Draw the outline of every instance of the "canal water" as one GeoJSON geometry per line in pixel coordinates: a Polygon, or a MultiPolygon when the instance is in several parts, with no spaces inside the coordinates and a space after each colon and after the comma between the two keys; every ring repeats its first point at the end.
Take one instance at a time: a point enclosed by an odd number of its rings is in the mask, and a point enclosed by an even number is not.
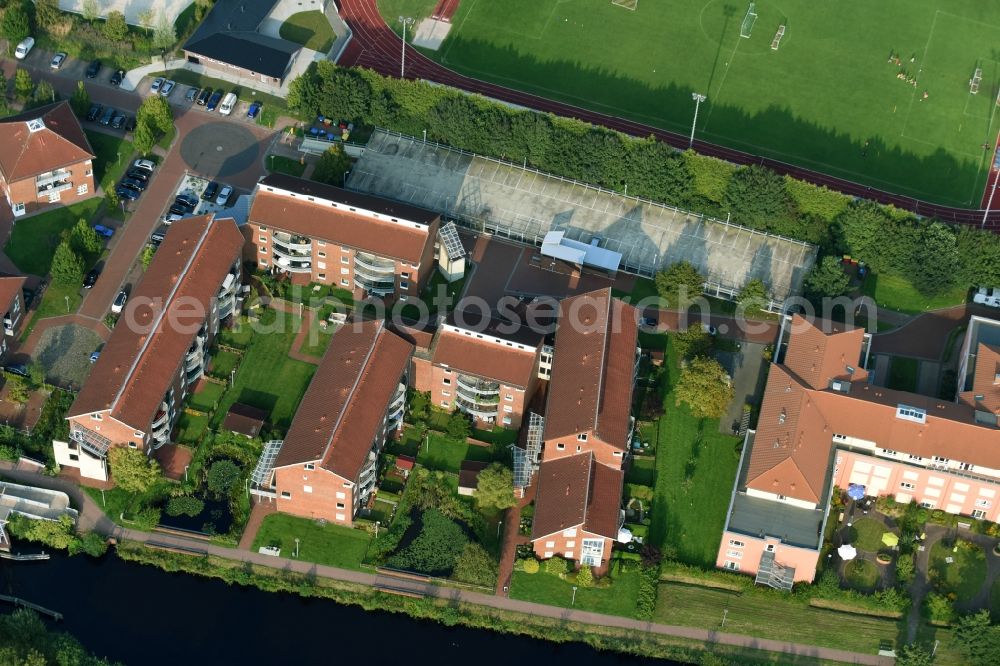
{"type": "MultiPolygon", "coordinates": [[[[194,664],[303,664],[368,663],[375,664],[472,663],[476,666],[565,663],[602,665],[665,664],[669,662],[601,652],[581,643],[561,644],[461,627],[452,627],[384,612],[370,612],[320,599],[305,599],[291,594],[267,592],[188,574],[164,572],[154,567],[128,563],[111,553],[100,559],[56,555],[44,562],[12,562],[0,559],[0,592],[18,597],[63,614],[64,620],[53,625],[74,635],[91,653],[132,666],[194,664]]],[[[10,612],[11,606],[3,605],[0,612],[10,612]]]]}

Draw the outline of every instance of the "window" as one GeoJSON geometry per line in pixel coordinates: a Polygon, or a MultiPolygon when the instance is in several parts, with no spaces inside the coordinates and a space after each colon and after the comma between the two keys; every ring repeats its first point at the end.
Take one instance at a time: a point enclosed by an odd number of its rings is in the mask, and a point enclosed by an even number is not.
{"type": "Polygon", "coordinates": [[[345,493],[340,491],[336,492],[336,498],[339,499],[345,499],[346,497],[345,493]]]}
{"type": "Polygon", "coordinates": [[[317,254],[318,258],[326,258],[326,256],[327,256],[325,252],[319,251],[317,254]]]}
{"type": "Polygon", "coordinates": [[[959,463],[959,465],[958,466],[960,470],[970,471],[974,469],[974,465],[967,463],[959,463]]]}
{"type": "Polygon", "coordinates": [[[52,192],[54,193],[50,193],[48,198],[50,203],[52,202],[56,202],[60,201],[61,197],[61,193],[59,192],[52,192]]]}
{"type": "Polygon", "coordinates": [[[581,433],[577,435],[577,440],[583,442],[587,441],[588,437],[587,433],[581,433]]]}
{"type": "Polygon", "coordinates": [[[341,258],[341,262],[345,264],[349,263],[349,257],[347,256],[342,256],[341,258]]]}
{"type": "Polygon", "coordinates": [[[451,383],[451,382],[450,378],[443,378],[442,383],[445,385],[450,385],[451,383]]]}
{"type": "Polygon", "coordinates": [[[840,441],[842,442],[847,440],[847,436],[846,435],[838,434],[834,433],[832,437],[834,441],[840,441]]]}
{"type": "Polygon", "coordinates": [[[733,547],[740,548],[744,547],[745,543],[741,541],[733,539],[729,539],[729,545],[733,547]]]}
{"type": "Polygon", "coordinates": [[[583,539],[582,544],[581,558],[580,559],[581,564],[589,566],[600,566],[603,558],[604,546],[604,539],[583,539]]]}
{"type": "Polygon", "coordinates": [[[731,561],[726,561],[723,568],[733,571],[740,571],[740,563],[731,561]]]}
{"type": "Polygon", "coordinates": [[[338,502],[336,505],[336,508],[342,510],[345,508],[345,504],[343,503],[338,502]]]}
{"type": "Polygon", "coordinates": [[[403,279],[408,279],[410,276],[411,275],[407,272],[402,272],[400,276],[403,279]]]}
{"type": "Polygon", "coordinates": [[[911,421],[923,424],[926,422],[926,411],[923,409],[902,404],[897,405],[897,418],[911,421]]]}
{"type": "Polygon", "coordinates": [[[900,485],[901,488],[907,490],[911,490],[915,489],[915,485],[913,483],[907,482],[901,482],[900,485]]]}
{"type": "Polygon", "coordinates": [[[304,465],[304,469],[308,471],[311,471],[315,469],[315,464],[311,463],[308,463],[304,465]]]}
{"type": "Polygon", "coordinates": [[[80,185],[77,189],[77,193],[78,195],[82,195],[87,194],[88,190],[88,185],[85,183],[80,185]]]}
{"type": "Polygon", "coordinates": [[[317,278],[321,280],[325,280],[326,278],[326,274],[324,273],[319,273],[317,276],[317,278]]]}
{"type": "Polygon", "coordinates": [[[743,553],[738,550],[727,550],[726,556],[735,559],[741,559],[743,553]]]}
{"type": "Polygon", "coordinates": [[[128,447],[134,449],[138,448],[137,444],[133,441],[129,441],[131,442],[128,442],[128,447]]]}
{"type": "Polygon", "coordinates": [[[575,548],[575,540],[570,540],[565,543],[566,548],[575,548]]]}
{"type": "Polygon", "coordinates": [[[949,459],[944,457],[938,456],[933,456],[933,460],[936,464],[937,463],[945,464],[949,462],[949,459]]]}
{"type": "Polygon", "coordinates": [[[92,169],[87,169],[85,172],[84,176],[91,176],[93,173],[92,169]]]}
{"type": "Polygon", "coordinates": [[[317,263],[317,267],[320,269],[326,269],[326,263],[322,261],[318,261],[317,263]]]}
{"type": "Polygon", "coordinates": [[[442,396],[449,397],[451,396],[451,392],[449,391],[442,391],[442,396]]]}
{"type": "Polygon", "coordinates": [[[924,457],[914,454],[909,454],[908,456],[909,460],[918,461],[922,461],[924,457]]]}
{"type": "Polygon", "coordinates": [[[77,454],[69,454],[69,459],[72,461],[79,461],[79,455],[77,454]]]}
{"type": "Polygon", "coordinates": [[[920,503],[920,506],[924,508],[931,509],[935,508],[935,502],[925,501],[920,503]]]}
{"type": "Polygon", "coordinates": [[[565,450],[565,444],[563,443],[557,443],[556,445],[556,449],[559,450],[565,450]]]}
{"type": "Polygon", "coordinates": [[[339,513],[337,514],[336,515],[336,520],[339,521],[345,521],[345,514],[341,514],[339,513]]]}
{"type": "Polygon", "coordinates": [[[506,394],[505,396],[505,400],[509,402],[512,401],[513,401],[513,395],[511,394],[506,394]]]}
{"type": "Polygon", "coordinates": [[[577,533],[577,532],[576,528],[571,528],[564,530],[562,534],[565,537],[575,537],[577,533]]]}
{"type": "Polygon", "coordinates": [[[290,499],[292,494],[288,491],[282,491],[281,493],[281,497],[285,499],[290,499]]]}
{"type": "Polygon", "coordinates": [[[347,286],[349,285],[349,281],[346,279],[341,279],[341,285],[343,286],[347,286]]]}
{"type": "Polygon", "coordinates": [[[766,549],[765,547],[766,552],[775,552],[775,545],[773,544],[767,544],[766,549]]]}
{"type": "Polygon", "coordinates": [[[553,551],[546,551],[543,557],[547,559],[553,557],[553,551]]]}
{"type": "Polygon", "coordinates": [[[260,266],[267,266],[268,264],[267,260],[265,259],[260,259],[259,262],[258,262],[260,266]]]}
{"type": "Polygon", "coordinates": [[[264,254],[268,253],[267,252],[267,249],[264,247],[260,247],[259,249],[259,253],[264,254]]]}
{"type": "Polygon", "coordinates": [[[401,289],[408,289],[408,285],[409,286],[407,281],[401,281],[399,286],[400,286],[401,289]]]}
{"type": "Polygon", "coordinates": [[[573,551],[567,551],[564,553],[564,557],[568,560],[569,560],[573,559],[574,555],[573,551]]]}
{"type": "Polygon", "coordinates": [[[555,542],[553,541],[548,541],[545,543],[545,547],[548,548],[554,548],[555,546],[555,542]]]}
{"type": "Polygon", "coordinates": [[[268,237],[264,235],[260,235],[262,236],[259,236],[259,242],[264,243],[266,243],[268,239],[268,237]]]}
{"type": "Polygon", "coordinates": [[[982,510],[972,510],[972,517],[978,519],[984,519],[986,515],[986,512],[982,510]]]}
{"type": "Polygon", "coordinates": [[[342,268],[341,270],[341,274],[344,275],[349,275],[350,273],[350,269],[346,268],[342,268]]]}
{"type": "Polygon", "coordinates": [[[306,493],[312,493],[313,489],[311,485],[304,485],[302,490],[306,493]]]}
{"type": "Polygon", "coordinates": [[[94,420],[101,421],[102,419],[102,415],[100,414],[91,414],[91,419],[94,420]]]}
{"type": "Polygon", "coordinates": [[[503,425],[511,425],[512,423],[512,418],[508,416],[504,416],[502,422],[503,420],[503,425]]]}
{"type": "Polygon", "coordinates": [[[446,400],[442,400],[440,404],[442,407],[446,407],[446,408],[450,406],[450,402],[446,400]]]}

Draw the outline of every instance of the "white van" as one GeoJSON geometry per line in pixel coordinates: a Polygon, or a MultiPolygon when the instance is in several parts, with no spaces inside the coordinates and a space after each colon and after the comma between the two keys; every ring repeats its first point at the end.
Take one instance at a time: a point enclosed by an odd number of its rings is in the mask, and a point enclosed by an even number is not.
{"type": "Polygon", "coordinates": [[[219,113],[223,115],[230,115],[238,102],[237,94],[230,92],[224,98],[219,108],[219,113]]]}
{"type": "Polygon", "coordinates": [[[28,54],[34,45],[35,41],[32,37],[27,37],[16,46],[15,53],[15,57],[18,59],[24,59],[28,54]]]}

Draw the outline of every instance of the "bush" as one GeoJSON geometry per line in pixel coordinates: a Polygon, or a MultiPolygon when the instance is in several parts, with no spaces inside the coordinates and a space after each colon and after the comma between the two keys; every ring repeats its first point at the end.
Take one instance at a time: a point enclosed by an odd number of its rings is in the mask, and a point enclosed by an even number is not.
{"type": "Polygon", "coordinates": [[[571,563],[567,560],[559,556],[555,556],[545,561],[545,569],[546,573],[556,575],[563,575],[570,571],[571,563]]]}
{"type": "Polygon", "coordinates": [[[218,460],[212,464],[208,471],[207,482],[207,486],[209,491],[219,496],[226,495],[238,480],[241,472],[240,468],[233,462],[229,460],[218,460]]]}
{"type": "Polygon", "coordinates": [[[593,586],[595,581],[591,567],[583,564],[578,571],[575,580],[578,586],[584,588],[588,588],[593,586]]]}
{"type": "Polygon", "coordinates": [[[175,517],[185,515],[192,517],[196,516],[202,512],[204,508],[204,502],[196,497],[188,496],[179,496],[170,499],[166,507],[166,513],[170,516],[175,517]]]}
{"type": "Polygon", "coordinates": [[[431,575],[438,575],[452,572],[458,559],[462,555],[468,540],[460,526],[437,509],[425,510],[422,516],[422,528],[419,535],[406,548],[389,558],[387,562],[390,567],[418,572],[431,575]]]}
{"type": "Polygon", "coordinates": [[[930,592],[925,599],[925,607],[927,615],[932,622],[947,624],[952,623],[955,619],[956,615],[953,603],[947,596],[934,592],[930,592]]]}
{"type": "Polygon", "coordinates": [[[639,585],[636,612],[638,618],[648,620],[652,618],[655,611],[659,582],[660,571],[658,566],[646,566],[640,570],[639,585]]]}
{"type": "Polygon", "coordinates": [[[74,555],[80,553],[86,554],[92,557],[98,557],[102,556],[106,553],[108,546],[107,542],[103,536],[94,532],[87,532],[73,541],[69,547],[69,554],[74,555]]]}
{"type": "Polygon", "coordinates": [[[902,553],[897,558],[895,566],[895,570],[897,581],[903,585],[907,585],[912,581],[915,574],[915,568],[914,555],[911,553],[902,553]]]}
{"type": "Polygon", "coordinates": [[[530,574],[534,574],[538,573],[540,569],[540,565],[537,559],[532,558],[528,559],[521,560],[521,570],[525,573],[530,574]]]}
{"type": "Polygon", "coordinates": [[[498,567],[497,563],[482,546],[476,543],[467,543],[456,561],[452,576],[456,580],[463,582],[492,588],[496,583],[498,572],[498,567]]]}

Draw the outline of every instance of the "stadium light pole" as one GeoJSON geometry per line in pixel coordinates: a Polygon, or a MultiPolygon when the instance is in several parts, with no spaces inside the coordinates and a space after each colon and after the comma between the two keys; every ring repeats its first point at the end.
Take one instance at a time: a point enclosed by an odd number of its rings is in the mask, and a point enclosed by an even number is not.
{"type": "Polygon", "coordinates": [[[400,79],[405,78],[405,58],[406,34],[407,26],[414,24],[414,19],[411,17],[398,16],[398,21],[402,24],[403,28],[401,62],[401,70],[400,79]]]}
{"type": "Polygon", "coordinates": [[[707,99],[705,95],[698,93],[692,93],[692,97],[696,104],[689,142],[689,149],[693,147],[696,125],[700,103],[704,102],[707,99]]]}
{"type": "Polygon", "coordinates": [[[981,229],[985,228],[985,225],[988,219],[989,212],[990,212],[993,200],[995,194],[997,189],[998,181],[1000,181],[1000,173],[997,173],[994,179],[993,185],[984,214],[983,219],[981,225],[981,229]]]}

